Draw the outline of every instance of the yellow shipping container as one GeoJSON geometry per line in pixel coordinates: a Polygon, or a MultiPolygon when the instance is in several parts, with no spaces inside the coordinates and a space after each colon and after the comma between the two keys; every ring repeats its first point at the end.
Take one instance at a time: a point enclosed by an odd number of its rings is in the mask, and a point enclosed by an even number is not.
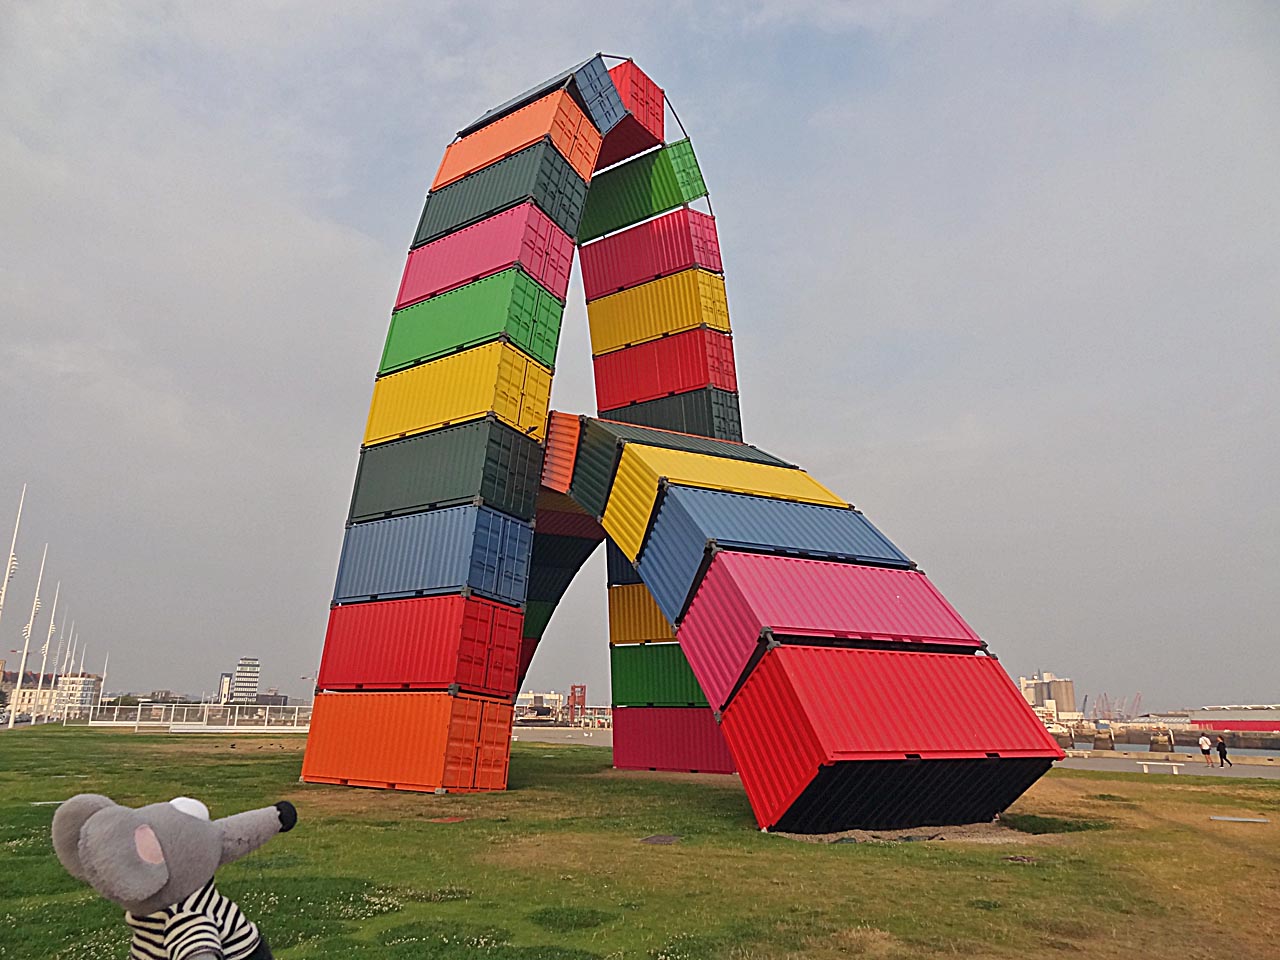
{"type": "Polygon", "coordinates": [[[386,376],[376,380],[364,442],[368,445],[412,435],[454,423],[480,418],[491,412],[507,424],[541,441],[545,433],[552,376],[547,369],[506,343],[494,342],[386,376]]]}
{"type": "Polygon", "coordinates": [[[637,286],[590,302],[587,306],[593,357],[634,344],[655,339],[665,335],[706,325],[727,332],[730,328],[724,277],[695,268],[637,286]]]}
{"type": "Polygon", "coordinates": [[[629,443],[624,448],[606,506],[602,522],[605,529],[629,559],[636,561],[656,500],[660,478],[679,484],[809,503],[845,507],[849,505],[802,470],[629,443]]]}
{"type": "Polygon", "coordinates": [[[645,584],[627,584],[608,587],[609,632],[611,645],[670,641],[675,639],[675,634],[645,584]]]}

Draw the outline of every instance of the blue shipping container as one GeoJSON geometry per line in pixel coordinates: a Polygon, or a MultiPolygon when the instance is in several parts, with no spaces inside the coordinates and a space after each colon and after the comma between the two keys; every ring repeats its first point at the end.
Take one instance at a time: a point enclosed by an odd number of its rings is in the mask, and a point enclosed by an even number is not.
{"type": "Polygon", "coordinates": [[[468,505],[360,524],[347,528],[339,565],[334,603],[459,592],[468,586],[478,594],[512,604],[524,603],[533,537],[532,525],[487,508],[468,505]]]}
{"type": "Polygon", "coordinates": [[[901,568],[914,568],[914,564],[857,510],[831,507],[689,487],[671,485],[662,492],[653,525],[636,568],[666,617],[674,623],[681,614],[699,577],[708,545],[725,549],[786,554],[901,568]]]}

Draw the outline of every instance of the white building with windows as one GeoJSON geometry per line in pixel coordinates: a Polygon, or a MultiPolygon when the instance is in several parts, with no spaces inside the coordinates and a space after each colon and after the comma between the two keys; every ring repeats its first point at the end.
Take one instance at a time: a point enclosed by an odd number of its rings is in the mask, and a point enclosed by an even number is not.
{"type": "Polygon", "coordinates": [[[232,680],[232,701],[238,703],[254,703],[258,695],[260,674],[260,663],[258,658],[248,657],[242,657],[237,663],[232,680]]]}

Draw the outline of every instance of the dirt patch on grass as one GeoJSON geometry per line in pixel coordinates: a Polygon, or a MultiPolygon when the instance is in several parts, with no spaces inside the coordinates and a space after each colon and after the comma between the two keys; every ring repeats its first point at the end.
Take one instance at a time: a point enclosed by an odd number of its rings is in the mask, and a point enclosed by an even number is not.
{"type": "Polygon", "coordinates": [[[1041,845],[1047,838],[1022,833],[1000,822],[951,826],[923,827],[899,830],[849,830],[824,834],[800,834],[772,831],[770,835],[806,843],[825,844],[837,842],[883,843],[930,842],[949,841],[982,844],[1025,844],[1033,841],[1041,845]]]}

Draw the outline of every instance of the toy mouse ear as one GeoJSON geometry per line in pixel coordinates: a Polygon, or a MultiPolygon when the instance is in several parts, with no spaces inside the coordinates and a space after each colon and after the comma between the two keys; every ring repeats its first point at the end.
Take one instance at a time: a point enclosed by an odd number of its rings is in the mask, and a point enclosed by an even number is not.
{"type": "Polygon", "coordinates": [[[82,794],[71,798],[60,805],[55,812],[52,824],[52,840],[56,855],[66,870],[77,879],[87,882],[88,878],[81,862],[78,849],[82,830],[88,819],[100,810],[115,806],[114,802],[105,796],[93,794],[82,794]]]}
{"type": "Polygon", "coordinates": [[[182,812],[205,821],[210,821],[210,812],[204,803],[196,799],[188,797],[178,797],[169,801],[170,805],[182,812]]]}
{"type": "Polygon", "coordinates": [[[165,855],[155,831],[135,809],[116,806],[94,816],[84,825],[79,848],[80,857],[91,886],[106,898],[120,904],[136,903],[145,900],[159,892],[169,880],[169,873],[165,855]]]}

